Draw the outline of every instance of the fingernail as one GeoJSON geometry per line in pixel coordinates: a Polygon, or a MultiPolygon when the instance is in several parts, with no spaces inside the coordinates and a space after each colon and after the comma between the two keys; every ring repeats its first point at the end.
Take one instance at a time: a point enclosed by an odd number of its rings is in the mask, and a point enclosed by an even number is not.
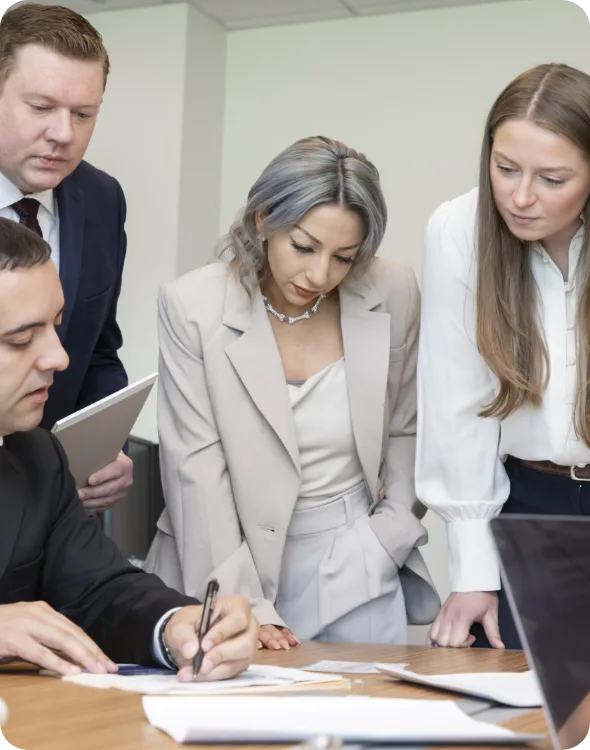
{"type": "Polygon", "coordinates": [[[71,664],[68,668],[69,672],[72,674],[79,674],[81,671],[80,667],[76,665],[71,664]]]}
{"type": "Polygon", "coordinates": [[[181,646],[181,651],[182,655],[186,658],[191,658],[195,654],[198,647],[196,641],[189,641],[181,646]]]}
{"type": "Polygon", "coordinates": [[[98,670],[101,673],[106,673],[107,671],[106,665],[101,661],[99,659],[96,663],[98,670]]]}
{"type": "Polygon", "coordinates": [[[117,665],[113,662],[110,660],[108,660],[107,663],[107,669],[111,671],[118,671],[118,665],[117,665]]]}
{"type": "Polygon", "coordinates": [[[290,647],[287,641],[285,640],[281,642],[281,644],[284,650],[290,650],[290,647]]]}
{"type": "Polygon", "coordinates": [[[202,646],[204,651],[208,651],[212,649],[213,647],[213,643],[211,639],[206,638],[203,642],[202,646]]]}
{"type": "Polygon", "coordinates": [[[87,497],[86,493],[83,491],[79,491],[79,497],[81,500],[85,500],[87,497]]]}

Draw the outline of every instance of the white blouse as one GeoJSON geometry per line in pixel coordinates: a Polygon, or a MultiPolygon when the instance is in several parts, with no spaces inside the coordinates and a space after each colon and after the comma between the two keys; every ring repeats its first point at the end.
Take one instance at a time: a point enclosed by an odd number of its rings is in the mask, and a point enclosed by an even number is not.
{"type": "Polygon", "coordinates": [[[295,510],[304,510],[327,502],[358,487],[363,481],[363,472],[358,456],[354,438],[348,396],[348,390],[344,357],[298,385],[288,384],[299,447],[302,483],[295,510]]]}
{"type": "Polygon", "coordinates": [[[476,275],[475,234],[478,189],[440,206],[431,217],[427,229],[422,291],[422,312],[418,372],[418,441],[416,467],[417,496],[447,521],[452,591],[483,591],[500,589],[499,567],[488,521],[499,513],[509,494],[509,481],[502,461],[508,455],[527,460],[549,460],[558,464],[583,466],[590,462],[590,449],[574,435],[573,414],[576,390],[576,298],[575,270],[582,244],[583,228],[572,239],[569,251],[569,282],[564,282],[562,274],[541,245],[536,245],[531,255],[532,272],[538,288],[540,320],[545,334],[552,370],[541,408],[523,407],[503,421],[477,416],[480,410],[494,399],[500,384],[478,352],[476,342],[476,275]]]}

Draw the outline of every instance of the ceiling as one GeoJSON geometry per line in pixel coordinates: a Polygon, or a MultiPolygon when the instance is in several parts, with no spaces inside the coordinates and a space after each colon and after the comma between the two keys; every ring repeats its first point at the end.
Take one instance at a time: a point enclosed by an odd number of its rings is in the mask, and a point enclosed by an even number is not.
{"type": "MultiPolygon", "coordinates": [[[[205,15],[217,21],[229,30],[366,16],[415,10],[432,9],[457,6],[477,5],[489,2],[507,2],[511,0],[186,0],[205,15]]],[[[83,14],[101,11],[160,5],[182,0],[45,0],[54,4],[66,4],[73,9],[83,14]]]]}

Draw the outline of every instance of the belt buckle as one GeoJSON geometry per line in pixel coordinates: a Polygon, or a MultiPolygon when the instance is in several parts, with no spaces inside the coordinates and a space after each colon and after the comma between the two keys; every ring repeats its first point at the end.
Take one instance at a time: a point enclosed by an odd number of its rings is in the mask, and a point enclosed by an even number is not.
{"type": "Polygon", "coordinates": [[[576,474],[576,469],[579,468],[575,465],[571,465],[573,466],[570,466],[570,476],[572,480],[580,482],[590,482],[590,477],[588,478],[578,477],[576,474]]]}

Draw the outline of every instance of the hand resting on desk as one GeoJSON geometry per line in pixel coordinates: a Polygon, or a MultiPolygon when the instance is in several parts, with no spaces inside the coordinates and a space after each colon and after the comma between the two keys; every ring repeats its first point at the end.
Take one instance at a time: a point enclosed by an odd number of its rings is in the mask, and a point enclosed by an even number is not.
{"type": "Polygon", "coordinates": [[[272,650],[289,650],[290,647],[300,645],[300,640],[293,634],[291,630],[285,627],[279,627],[267,624],[260,627],[258,638],[258,648],[266,648],[272,650]]]}
{"type": "Polygon", "coordinates": [[[93,673],[117,672],[117,667],[83,631],[64,616],[54,610],[45,602],[37,601],[0,605],[0,663],[15,660],[21,660],[29,662],[62,675],[71,675],[81,672],[81,667],[93,673]]]}

